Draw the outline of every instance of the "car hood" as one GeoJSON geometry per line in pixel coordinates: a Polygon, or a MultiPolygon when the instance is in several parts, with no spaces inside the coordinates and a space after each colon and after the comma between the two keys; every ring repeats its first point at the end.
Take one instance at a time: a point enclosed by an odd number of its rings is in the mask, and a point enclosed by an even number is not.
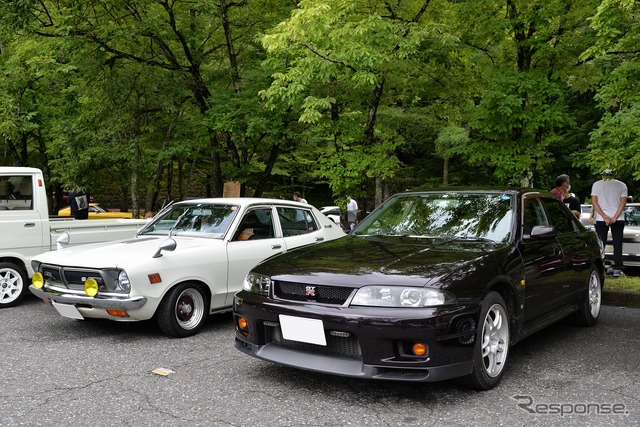
{"type": "Polygon", "coordinates": [[[485,242],[438,239],[419,239],[403,237],[379,237],[375,238],[347,236],[337,240],[299,249],[271,258],[254,269],[257,273],[269,275],[277,280],[319,284],[338,284],[356,287],[375,284],[445,287],[457,281],[466,281],[474,274],[480,281],[482,274],[494,276],[502,270],[507,259],[508,245],[485,242]]]}
{"type": "MultiPolygon", "coordinates": [[[[40,262],[58,265],[97,268],[109,268],[122,267],[131,261],[136,262],[152,257],[157,251],[160,244],[166,240],[168,236],[139,236],[131,239],[110,242],[73,246],[39,255],[33,259],[40,262]]],[[[176,251],[206,245],[211,245],[214,240],[222,244],[221,240],[205,238],[183,237],[173,236],[177,243],[176,251]]]]}

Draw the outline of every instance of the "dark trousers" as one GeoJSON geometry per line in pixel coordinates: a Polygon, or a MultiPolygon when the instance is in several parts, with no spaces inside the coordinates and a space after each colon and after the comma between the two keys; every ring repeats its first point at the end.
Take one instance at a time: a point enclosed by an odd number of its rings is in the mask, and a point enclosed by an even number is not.
{"type": "Polygon", "coordinates": [[[609,230],[610,228],[611,232],[613,242],[614,264],[614,269],[623,269],[623,260],[622,249],[623,243],[624,221],[620,220],[609,226],[603,221],[596,221],[595,228],[596,232],[604,244],[606,245],[609,230]]]}

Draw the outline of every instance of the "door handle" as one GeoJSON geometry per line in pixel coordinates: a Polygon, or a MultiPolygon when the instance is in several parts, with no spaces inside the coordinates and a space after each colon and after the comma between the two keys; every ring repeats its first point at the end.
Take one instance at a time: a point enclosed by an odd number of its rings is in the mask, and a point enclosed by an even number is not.
{"type": "Polygon", "coordinates": [[[274,249],[281,249],[281,245],[277,244],[271,246],[273,250],[274,249]]]}
{"type": "Polygon", "coordinates": [[[31,227],[35,227],[35,223],[26,223],[25,222],[24,227],[31,228],[31,227]]]}
{"type": "Polygon", "coordinates": [[[324,240],[324,238],[322,237],[318,237],[314,240],[317,242],[325,241],[324,240]]]}

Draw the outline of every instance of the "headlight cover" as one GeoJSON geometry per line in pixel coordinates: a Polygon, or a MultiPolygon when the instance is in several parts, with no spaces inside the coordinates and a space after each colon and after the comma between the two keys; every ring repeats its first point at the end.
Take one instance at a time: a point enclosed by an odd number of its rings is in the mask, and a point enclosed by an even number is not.
{"type": "Polygon", "coordinates": [[[129,279],[125,271],[124,270],[120,270],[118,274],[118,285],[119,289],[125,292],[130,292],[131,288],[130,280],[129,279]]]}
{"type": "Polygon", "coordinates": [[[401,307],[417,308],[447,305],[456,303],[455,295],[449,292],[430,288],[412,287],[384,286],[366,286],[358,290],[350,305],[355,306],[401,307]]]}
{"type": "Polygon", "coordinates": [[[243,284],[243,289],[249,292],[255,293],[267,296],[269,292],[271,281],[271,277],[251,272],[245,277],[243,284]]]}

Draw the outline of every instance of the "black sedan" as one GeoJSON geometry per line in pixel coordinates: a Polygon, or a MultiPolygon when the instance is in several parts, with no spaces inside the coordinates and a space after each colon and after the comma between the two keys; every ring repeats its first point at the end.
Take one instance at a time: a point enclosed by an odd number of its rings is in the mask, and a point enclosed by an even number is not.
{"type": "Polygon", "coordinates": [[[302,369],[350,377],[407,381],[438,381],[458,377],[473,388],[490,389],[499,382],[508,360],[509,347],[527,336],[571,314],[578,325],[593,326],[599,317],[604,270],[602,245],[594,232],[588,231],[562,203],[548,193],[529,189],[465,190],[442,191],[412,191],[393,196],[363,220],[351,234],[337,240],[292,251],[262,263],[250,272],[234,301],[235,347],[244,353],[271,362],[302,369]]]}

